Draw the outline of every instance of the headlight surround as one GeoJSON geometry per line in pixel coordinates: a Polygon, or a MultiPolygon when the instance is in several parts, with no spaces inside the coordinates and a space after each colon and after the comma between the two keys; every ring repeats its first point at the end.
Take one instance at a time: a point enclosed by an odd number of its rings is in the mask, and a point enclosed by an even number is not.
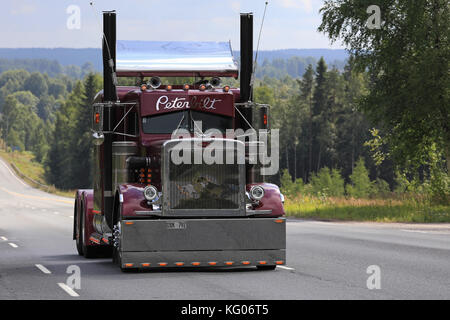
{"type": "Polygon", "coordinates": [[[146,200],[150,201],[154,201],[158,199],[158,192],[155,186],[150,185],[145,187],[143,192],[146,199],[146,200]]]}
{"type": "Polygon", "coordinates": [[[265,192],[263,188],[264,187],[258,186],[252,186],[250,190],[250,197],[255,200],[261,200],[264,196],[265,192]]]}

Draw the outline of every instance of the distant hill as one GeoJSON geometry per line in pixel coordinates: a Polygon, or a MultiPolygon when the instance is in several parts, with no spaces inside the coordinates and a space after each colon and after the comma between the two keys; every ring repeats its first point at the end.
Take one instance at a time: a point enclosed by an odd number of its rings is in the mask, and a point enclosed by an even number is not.
{"type": "MultiPolygon", "coordinates": [[[[77,77],[81,76],[90,70],[102,71],[102,54],[100,48],[88,48],[84,49],[64,48],[0,48],[0,72],[10,69],[25,69],[31,72],[34,71],[46,72],[50,75],[62,73],[70,76],[77,77]]],[[[265,50],[258,52],[258,67],[256,75],[259,78],[266,76],[270,77],[281,78],[287,75],[296,78],[301,76],[308,64],[315,64],[320,57],[324,57],[325,60],[330,67],[334,66],[342,71],[349,54],[344,50],[322,49],[284,49],[282,50],[265,50]]],[[[235,58],[239,60],[240,51],[233,51],[235,58]]]]}
{"type": "MultiPolygon", "coordinates": [[[[323,56],[327,64],[331,64],[335,61],[344,61],[348,58],[348,54],[346,50],[340,49],[281,49],[279,50],[263,50],[258,53],[258,63],[262,63],[265,60],[271,61],[275,59],[288,59],[293,57],[312,58],[319,59],[323,56]]],[[[234,55],[236,58],[240,56],[240,51],[234,51],[234,55]]]]}
{"type": "Polygon", "coordinates": [[[97,48],[76,49],[70,48],[56,48],[52,49],[48,48],[0,48],[0,59],[42,59],[56,61],[63,66],[75,65],[81,67],[88,62],[92,63],[95,69],[99,71],[102,69],[102,58],[101,49],[97,48]]]}

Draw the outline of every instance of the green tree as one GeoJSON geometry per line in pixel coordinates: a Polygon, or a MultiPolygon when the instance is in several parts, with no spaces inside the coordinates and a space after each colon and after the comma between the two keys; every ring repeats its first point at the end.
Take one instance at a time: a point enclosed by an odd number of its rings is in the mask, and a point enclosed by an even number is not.
{"type": "Polygon", "coordinates": [[[450,48],[449,38],[450,30],[450,7],[447,0],[427,0],[405,1],[379,0],[376,4],[380,7],[383,21],[380,28],[367,28],[366,23],[369,17],[366,11],[370,3],[365,0],[326,0],[321,10],[322,20],[319,30],[327,34],[333,40],[341,39],[355,57],[355,64],[362,70],[367,69],[370,77],[370,91],[361,105],[365,113],[382,127],[390,146],[392,155],[398,164],[416,169],[423,165],[430,165],[427,148],[434,142],[438,149],[443,151],[447,160],[447,170],[450,171],[450,76],[449,72],[450,48]]]}
{"type": "Polygon", "coordinates": [[[25,90],[29,91],[39,98],[42,95],[47,94],[48,90],[48,86],[47,82],[45,78],[41,73],[35,72],[34,71],[25,81],[23,85],[24,89],[25,90]]]}
{"type": "Polygon", "coordinates": [[[303,125],[304,129],[303,141],[305,149],[304,155],[308,157],[305,160],[305,181],[309,176],[313,169],[312,165],[313,157],[313,117],[312,113],[314,88],[314,70],[311,64],[309,64],[302,78],[299,83],[301,92],[300,97],[305,103],[307,111],[305,121],[303,125]]]}
{"type": "MultiPolygon", "coordinates": [[[[49,150],[46,165],[46,179],[52,184],[61,189],[77,188],[80,177],[76,176],[74,168],[77,164],[74,161],[74,154],[79,152],[77,151],[78,138],[76,135],[79,111],[83,104],[84,97],[84,89],[82,81],[78,81],[68,98],[57,113],[55,125],[51,139],[51,146],[49,150]]],[[[84,173],[88,175],[89,173],[84,173]]]]}
{"type": "Polygon", "coordinates": [[[344,181],[341,175],[339,170],[335,169],[331,170],[326,167],[322,167],[317,173],[312,175],[311,180],[311,189],[313,194],[319,196],[329,196],[338,197],[344,195],[344,181]]]}
{"type": "Polygon", "coordinates": [[[365,165],[364,158],[359,158],[354,169],[352,174],[350,176],[351,184],[347,184],[347,192],[351,197],[358,198],[367,198],[372,192],[372,183],[369,177],[368,171],[365,165]]]}
{"type": "Polygon", "coordinates": [[[313,155],[315,155],[315,161],[313,160],[317,171],[322,167],[321,163],[325,147],[323,144],[326,137],[323,134],[323,128],[325,127],[325,123],[327,111],[326,109],[328,93],[327,92],[327,66],[323,58],[321,58],[318,63],[316,69],[316,75],[315,79],[316,85],[314,89],[313,102],[312,114],[313,124],[313,136],[315,137],[313,140],[313,155]]]}
{"type": "Polygon", "coordinates": [[[102,86],[102,79],[99,74],[89,73],[84,80],[84,93],[82,96],[81,104],[77,110],[76,119],[76,124],[73,139],[74,150],[73,157],[72,173],[78,187],[83,188],[87,188],[92,187],[92,158],[93,156],[91,127],[92,123],[92,104],[95,96],[102,86]]]}

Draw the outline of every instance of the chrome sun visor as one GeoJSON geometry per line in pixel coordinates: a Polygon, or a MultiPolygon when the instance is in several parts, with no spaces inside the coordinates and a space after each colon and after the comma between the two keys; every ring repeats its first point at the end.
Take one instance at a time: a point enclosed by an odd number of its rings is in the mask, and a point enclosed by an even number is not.
{"type": "Polygon", "coordinates": [[[237,77],[238,73],[238,67],[233,58],[231,44],[227,42],[192,42],[182,41],[178,42],[152,41],[130,41],[118,40],[116,52],[117,56],[117,62],[116,71],[118,76],[214,76],[222,76],[237,77]]]}

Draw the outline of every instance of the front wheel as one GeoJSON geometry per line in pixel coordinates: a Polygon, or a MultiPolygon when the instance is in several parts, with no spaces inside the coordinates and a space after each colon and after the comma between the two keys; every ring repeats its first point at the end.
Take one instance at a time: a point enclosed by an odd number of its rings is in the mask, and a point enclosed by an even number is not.
{"type": "Polygon", "coordinates": [[[111,249],[109,246],[88,246],[85,241],[86,237],[86,229],[85,218],[84,205],[82,204],[80,212],[80,222],[79,231],[80,229],[79,235],[77,238],[77,249],[80,255],[83,255],[86,258],[93,258],[106,257],[110,255],[111,249]],[[81,250],[81,254],[80,253],[81,250]]]}
{"type": "Polygon", "coordinates": [[[260,270],[275,270],[276,266],[277,265],[265,265],[263,266],[257,266],[257,269],[260,270]]]}
{"type": "Polygon", "coordinates": [[[79,217],[80,213],[78,209],[78,205],[76,203],[75,208],[75,216],[74,214],[75,220],[74,218],[75,224],[75,231],[76,245],[77,251],[80,256],[83,256],[83,244],[81,238],[81,224],[77,222],[79,217]]]}

